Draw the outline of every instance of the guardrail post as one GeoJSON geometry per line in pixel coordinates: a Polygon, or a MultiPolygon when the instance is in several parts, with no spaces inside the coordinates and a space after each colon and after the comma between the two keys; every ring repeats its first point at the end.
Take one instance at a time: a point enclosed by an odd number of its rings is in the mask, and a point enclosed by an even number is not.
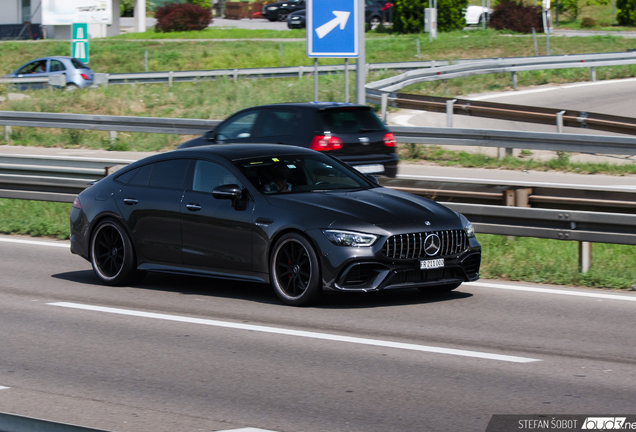
{"type": "Polygon", "coordinates": [[[318,59],[314,57],[314,102],[318,102],[318,59]]]}
{"type": "Polygon", "coordinates": [[[500,148],[502,147],[498,148],[498,159],[503,159],[507,156],[512,156],[513,154],[513,149],[511,148],[500,148]]]}
{"type": "Polygon", "coordinates": [[[517,78],[517,74],[514,70],[513,72],[511,72],[512,85],[514,90],[517,90],[517,85],[518,81],[517,78]]]}
{"type": "Polygon", "coordinates": [[[175,72],[171,71],[170,70],[168,79],[169,83],[169,87],[172,87],[173,81],[173,77],[174,73],[175,72]]]}
{"type": "Polygon", "coordinates": [[[345,58],[344,69],[345,90],[345,103],[349,103],[349,73],[348,62],[348,58],[345,58]]]}
{"type": "Polygon", "coordinates": [[[111,146],[114,146],[116,144],[117,132],[118,131],[109,131],[109,142],[111,146]]]}
{"type": "Polygon", "coordinates": [[[234,69],[233,74],[233,79],[236,83],[238,79],[238,69],[234,69]]]}
{"type": "Polygon", "coordinates": [[[595,67],[590,67],[590,80],[593,82],[597,81],[596,80],[596,74],[595,67]]]}
{"type": "Polygon", "coordinates": [[[4,139],[5,141],[9,142],[11,141],[12,127],[8,125],[5,125],[4,128],[4,139]]]}
{"type": "Polygon", "coordinates": [[[381,112],[382,120],[385,125],[387,121],[387,117],[388,97],[388,93],[384,92],[381,95],[381,112]]]}
{"type": "Polygon", "coordinates": [[[303,65],[299,66],[298,79],[299,77],[299,79],[303,77],[303,66],[301,66],[303,65]]]}
{"type": "Polygon", "coordinates": [[[563,115],[564,115],[566,111],[561,111],[556,114],[557,132],[558,133],[563,133],[563,115]]]}
{"type": "Polygon", "coordinates": [[[453,123],[454,103],[458,100],[455,99],[446,101],[446,105],[447,123],[447,127],[451,128],[453,127],[453,123]]]}
{"type": "Polygon", "coordinates": [[[592,255],[592,243],[583,241],[579,243],[579,269],[582,273],[586,273],[590,270],[592,255]]]}

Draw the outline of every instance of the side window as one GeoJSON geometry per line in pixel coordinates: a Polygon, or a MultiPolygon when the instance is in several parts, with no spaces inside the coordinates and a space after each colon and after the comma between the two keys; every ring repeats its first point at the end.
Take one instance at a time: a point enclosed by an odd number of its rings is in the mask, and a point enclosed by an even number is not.
{"type": "Polygon", "coordinates": [[[128,184],[136,186],[147,186],[153,169],[154,164],[148,164],[136,170],[136,172],[128,184]]]}
{"type": "Polygon", "coordinates": [[[51,72],[55,72],[62,71],[66,70],[65,65],[64,67],[63,63],[58,60],[51,60],[50,69],[51,72]]]}
{"type": "Polygon", "coordinates": [[[197,160],[194,172],[192,190],[211,193],[217,186],[229,184],[240,184],[240,182],[230,171],[223,167],[214,163],[206,161],[197,160]]]}
{"type": "Polygon", "coordinates": [[[75,58],[71,58],[71,62],[75,68],[80,69],[88,69],[88,66],[83,63],[79,60],[75,58]]]}
{"type": "Polygon", "coordinates": [[[150,179],[149,186],[163,188],[183,188],[184,181],[189,161],[186,159],[175,159],[155,163],[150,179]]]}
{"type": "Polygon", "coordinates": [[[255,137],[286,136],[294,134],[300,119],[300,112],[284,110],[264,109],[259,117],[252,136],[255,137]]]}
{"type": "Polygon", "coordinates": [[[124,184],[128,184],[129,181],[136,175],[139,170],[139,168],[138,168],[126,172],[117,176],[115,179],[117,181],[124,184]]]}
{"type": "Polygon", "coordinates": [[[241,115],[222,125],[216,134],[217,141],[240,138],[247,138],[251,136],[253,127],[258,115],[258,111],[250,111],[241,115]]]}
{"type": "Polygon", "coordinates": [[[29,74],[42,73],[46,72],[46,60],[42,60],[38,61],[35,61],[28,64],[21,68],[18,72],[18,74],[29,74]]]}

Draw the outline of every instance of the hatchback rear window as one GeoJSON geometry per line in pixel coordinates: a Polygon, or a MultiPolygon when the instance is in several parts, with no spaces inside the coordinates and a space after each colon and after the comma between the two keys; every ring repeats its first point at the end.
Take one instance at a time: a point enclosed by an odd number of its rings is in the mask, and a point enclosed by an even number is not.
{"type": "Polygon", "coordinates": [[[78,69],[88,69],[90,68],[79,60],[75,58],[71,58],[71,61],[74,67],[78,69]]]}
{"type": "Polygon", "coordinates": [[[380,131],[386,129],[374,112],[369,109],[351,109],[345,108],[343,109],[332,109],[319,111],[318,114],[321,130],[335,134],[352,134],[373,131],[380,131]]]}

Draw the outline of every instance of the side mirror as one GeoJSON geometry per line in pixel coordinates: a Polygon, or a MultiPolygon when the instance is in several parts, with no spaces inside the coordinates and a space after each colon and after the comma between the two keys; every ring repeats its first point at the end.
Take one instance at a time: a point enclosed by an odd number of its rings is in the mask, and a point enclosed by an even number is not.
{"type": "Polygon", "coordinates": [[[370,174],[366,174],[366,178],[376,185],[380,183],[379,182],[377,178],[374,175],[370,174]]]}
{"type": "Polygon", "coordinates": [[[216,136],[214,129],[204,133],[202,137],[204,140],[213,142],[216,140],[216,136]]]}
{"type": "Polygon", "coordinates": [[[212,196],[217,199],[227,199],[236,200],[242,197],[243,192],[242,188],[238,185],[234,184],[229,184],[225,185],[221,185],[213,189],[212,196]]]}

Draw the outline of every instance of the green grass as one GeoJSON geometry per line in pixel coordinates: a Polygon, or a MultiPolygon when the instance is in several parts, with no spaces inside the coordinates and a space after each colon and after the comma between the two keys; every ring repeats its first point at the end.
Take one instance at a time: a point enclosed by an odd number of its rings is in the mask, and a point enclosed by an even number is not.
{"type": "Polygon", "coordinates": [[[489,279],[499,278],[508,280],[602,288],[629,289],[636,283],[636,269],[633,264],[636,260],[636,246],[616,245],[596,243],[592,245],[592,263],[589,271],[583,275],[578,268],[578,242],[518,237],[513,237],[479,234],[477,236],[483,248],[482,265],[480,274],[482,278],[489,279]]]}
{"type": "Polygon", "coordinates": [[[63,240],[69,238],[69,213],[71,208],[71,204],[61,203],[19,200],[7,199],[0,199],[0,233],[7,234],[19,234],[28,235],[36,237],[52,237],[63,240]]]}
{"type": "MultiPolygon", "coordinates": [[[[589,273],[581,274],[578,270],[578,247],[576,242],[517,237],[513,238],[502,236],[478,234],[478,239],[482,245],[483,251],[481,277],[487,279],[497,279],[589,287],[623,289],[629,289],[636,281],[636,269],[633,265],[636,260],[636,246],[601,244],[594,244],[592,265],[589,273]]],[[[68,216],[71,204],[7,199],[0,199],[0,234],[20,234],[38,237],[53,237],[59,239],[69,239],[68,216]]]]}

